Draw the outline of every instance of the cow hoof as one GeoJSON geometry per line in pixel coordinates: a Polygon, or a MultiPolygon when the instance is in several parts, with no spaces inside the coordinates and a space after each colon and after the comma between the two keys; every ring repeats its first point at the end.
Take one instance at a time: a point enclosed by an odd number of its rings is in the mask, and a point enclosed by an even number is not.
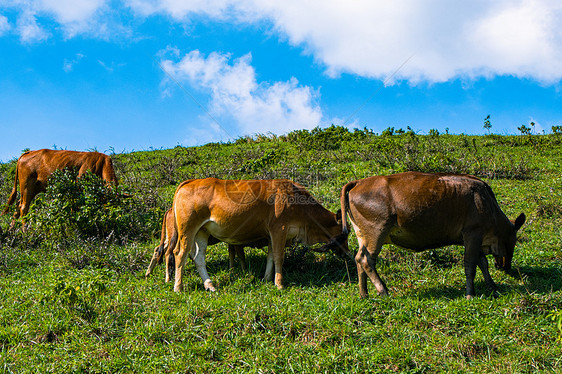
{"type": "Polygon", "coordinates": [[[213,285],[211,281],[210,280],[206,280],[204,283],[204,286],[205,290],[212,292],[216,292],[216,290],[213,285]]]}

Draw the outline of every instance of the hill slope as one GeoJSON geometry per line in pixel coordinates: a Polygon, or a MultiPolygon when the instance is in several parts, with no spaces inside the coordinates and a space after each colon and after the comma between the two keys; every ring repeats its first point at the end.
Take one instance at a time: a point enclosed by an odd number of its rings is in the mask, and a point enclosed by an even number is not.
{"type": "MultiPolygon", "coordinates": [[[[200,147],[136,152],[112,155],[121,183],[134,195],[133,203],[159,216],[146,225],[153,238],[131,237],[121,242],[108,239],[76,239],[69,235],[55,239],[43,232],[5,234],[0,245],[0,363],[6,372],[344,372],[431,372],[452,371],[485,372],[562,371],[562,338],[555,322],[562,308],[562,137],[555,135],[509,136],[421,135],[388,128],[381,136],[365,130],[351,131],[338,127],[295,132],[282,137],[260,135],[227,144],[210,144],[200,147]],[[461,247],[450,247],[416,254],[390,246],[384,247],[377,267],[390,288],[391,297],[359,300],[355,264],[346,263],[330,254],[316,255],[300,247],[289,248],[283,272],[287,290],[279,291],[271,284],[260,281],[265,269],[265,253],[258,249],[247,250],[248,271],[228,270],[227,247],[218,244],[208,251],[208,268],[219,292],[206,294],[193,265],[188,263],[184,281],[186,292],[172,293],[172,284],[164,284],[162,266],[147,281],[143,275],[158,240],[161,214],[170,206],[175,188],[182,180],[212,176],[222,178],[289,178],[304,184],[328,209],[337,210],[340,186],[352,179],[407,170],[477,174],[491,185],[504,212],[511,217],[525,211],[528,221],[522,229],[514,258],[515,276],[491,270],[501,294],[496,300],[487,296],[481,273],[476,278],[477,299],[465,300],[461,247]]],[[[0,199],[6,199],[13,184],[14,161],[0,166],[0,199]]],[[[2,216],[0,225],[5,231],[10,217],[2,216]]],[[[350,247],[356,248],[355,237],[350,237],[350,247]]]]}

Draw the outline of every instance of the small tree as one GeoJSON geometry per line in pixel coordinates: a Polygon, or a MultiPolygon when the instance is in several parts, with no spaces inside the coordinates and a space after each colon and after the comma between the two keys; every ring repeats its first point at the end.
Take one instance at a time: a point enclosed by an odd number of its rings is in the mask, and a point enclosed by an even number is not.
{"type": "Polygon", "coordinates": [[[490,119],[490,115],[488,114],[484,121],[484,123],[483,128],[487,130],[488,132],[489,135],[492,127],[490,119]]]}
{"type": "Polygon", "coordinates": [[[521,135],[530,135],[531,133],[531,128],[528,127],[524,124],[517,128],[521,133],[521,135]]]}

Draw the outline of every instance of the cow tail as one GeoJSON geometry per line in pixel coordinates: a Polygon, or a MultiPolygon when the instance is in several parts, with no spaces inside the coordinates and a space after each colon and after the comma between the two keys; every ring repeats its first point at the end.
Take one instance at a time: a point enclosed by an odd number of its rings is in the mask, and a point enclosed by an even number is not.
{"type": "Polygon", "coordinates": [[[325,245],[325,246],[318,250],[318,252],[324,252],[330,249],[341,248],[347,248],[347,242],[349,234],[349,229],[347,223],[347,219],[348,213],[351,219],[352,217],[349,208],[349,191],[355,186],[357,182],[355,181],[347,184],[342,188],[340,200],[341,204],[342,233],[338,235],[329,243],[325,245]]]}
{"type": "Polygon", "coordinates": [[[178,240],[178,225],[176,220],[175,209],[175,203],[173,207],[174,221],[174,231],[171,238],[170,237],[168,245],[167,254],[169,251],[169,262],[168,260],[169,272],[171,273],[174,271],[175,267],[175,256],[174,254],[178,240]]]}
{"type": "Polygon", "coordinates": [[[166,235],[166,225],[168,213],[166,212],[163,219],[161,233],[161,239],[157,250],[157,254],[158,264],[161,264],[163,261],[164,250],[166,235]]]}
{"type": "Polygon", "coordinates": [[[103,179],[104,179],[109,183],[113,182],[116,186],[118,185],[118,181],[115,173],[113,163],[111,157],[108,156],[107,160],[104,165],[103,175],[103,179]]]}
{"type": "Polygon", "coordinates": [[[9,206],[13,204],[16,198],[17,192],[18,177],[18,173],[19,159],[17,165],[16,163],[16,168],[14,182],[13,188],[9,197],[7,204],[2,213],[2,215],[6,214],[9,210],[9,206]]]}
{"type": "Polygon", "coordinates": [[[342,234],[346,236],[349,234],[349,230],[347,221],[347,217],[349,214],[350,219],[353,220],[349,207],[349,191],[357,185],[357,181],[353,181],[346,184],[342,189],[340,199],[341,204],[342,224],[342,234]]]}

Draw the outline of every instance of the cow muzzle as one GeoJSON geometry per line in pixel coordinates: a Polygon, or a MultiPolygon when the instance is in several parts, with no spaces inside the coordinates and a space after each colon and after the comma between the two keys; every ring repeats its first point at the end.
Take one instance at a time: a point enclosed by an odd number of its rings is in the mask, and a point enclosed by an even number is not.
{"type": "Polygon", "coordinates": [[[353,257],[349,251],[347,241],[347,234],[340,234],[326,244],[317,249],[311,248],[314,252],[323,253],[331,251],[336,255],[342,258],[348,257],[353,257]]]}
{"type": "Polygon", "coordinates": [[[511,261],[508,260],[506,256],[497,256],[499,257],[494,257],[495,259],[495,268],[503,271],[508,272],[511,270],[511,261]]]}

